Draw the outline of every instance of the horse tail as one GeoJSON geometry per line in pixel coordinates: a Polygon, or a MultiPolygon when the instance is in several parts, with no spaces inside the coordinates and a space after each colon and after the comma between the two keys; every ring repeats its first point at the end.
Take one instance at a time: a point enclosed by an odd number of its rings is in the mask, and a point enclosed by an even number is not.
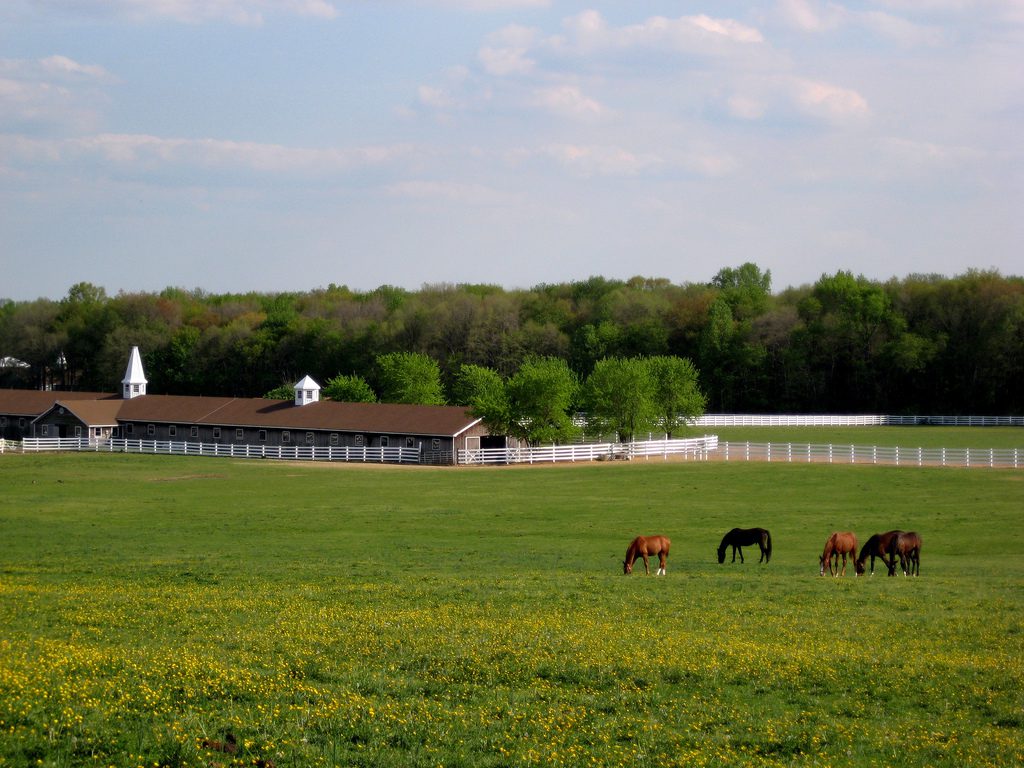
{"type": "Polygon", "coordinates": [[[766,548],[766,558],[765,563],[769,562],[772,552],[772,543],[770,531],[765,530],[766,548]]]}

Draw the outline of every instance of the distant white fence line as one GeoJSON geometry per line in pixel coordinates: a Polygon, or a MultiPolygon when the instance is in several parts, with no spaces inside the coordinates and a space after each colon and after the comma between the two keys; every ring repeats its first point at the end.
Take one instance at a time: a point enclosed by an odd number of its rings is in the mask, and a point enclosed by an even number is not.
{"type": "Polygon", "coordinates": [[[952,426],[1024,426],[1024,416],[904,416],[882,415],[800,415],[754,414],[706,414],[690,422],[694,426],[702,427],[791,426],[902,426],[925,425],[952,426]]]}
{"type": "Polygon", "coordinates": [[[719,443],[719,458],[726,461],[758,461],[796,463],[865,464],[901,466],[981,467],[996,468],[1024,468],[1024,449],[965,448],[961,449],[939,448],[917,448],[841,445],[828,444],[824,445],[781,443],[723,442],[719,443]]]}
{"type": "Polygon", "coordinates": [[[290,460],[391,463],[421,463],[419,448],[391,447],[357,447],[274,446],[243,444],[227,444],[129,439],[92,440],[88,438],[25,438],[21,443],[20,452],[78,451],[134,453],[290,460]]]}
{"type": "Polygon", "coordinates": [[[699,438],[654,440],[628,443],[605,443],[557,445],[531,447],[460,450],[458,463],[468,465],[503,464],[542,464],[546,463],[641,459],[679,457],[689,460],[704,460],[718,448],[718,437],[713,435],[699,438]]]}

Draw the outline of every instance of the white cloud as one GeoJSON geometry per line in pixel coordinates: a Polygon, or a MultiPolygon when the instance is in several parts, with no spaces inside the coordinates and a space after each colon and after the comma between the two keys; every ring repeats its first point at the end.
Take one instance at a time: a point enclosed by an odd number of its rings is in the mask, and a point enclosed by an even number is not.
{"type": "Polygon", "coordinates": [[[107,72],[102,66],[81,64],[67,57],[59,55],[54,55],[40,60],[40,65],[44,71],[55,74],[80,75],[96,78],[104,78],[108,76],[107,72]]]}
{"type": "Polygon", "coordinates": [[[536,45],[537,31],[518,25],[511,25],[490,36],[478,53],[478,57],[486,72],[494,76],[525,75],[535,71],[536,63],[529,55],[530,49],[536,45]]]}
{"type": "Polygon", "coordinates": [[[598,102],[584,95],[578,87],[571,85],[562,85],[538,89],[534,95],[534,103],[539,106],[555,114],[574,118],[583,119],[599,117],[606,113],[606,109],[598,102]]]}
{"type": "Polygon", "coordinates": [[[825,82],[802,79],[792,80],[793,98],[798,108],[807,114],[835,123],[845,123],[862,120],[870,115],[870,109],[864,97],[854,90],[847,89],[825,82]]]}
{"type": "Polygon", "coordinates": [[[563,21],[563,27],[568,34],[563,37],[552,38],[547,42],[553,47],[564,47],[580,53],[591,53],[603,50],[627,50],[644,49],[686,52],[715,53],[732,44],[760,43],[764,41],[763,35],[755,28],[731,19],[710,17],[706,15],[686,16],[672,19],[662,16],[651,17],[640,23],[616,28],[609,25],[597,11],[589,10],[563,21]]]}
{"type": "Polygon", "coordinates": [[[422,0],[423,3],[480,12],[499,11],[535,8],[548,8],[551,4],[550,0],[427,0],[422,0]]]}
{"type": "Polygon", "coordinates": [[[429,201],[441,201],[463,205],[488,206],[508,203],[510,199],[507,194],[488,186],[466,183],[443,181],[410,180],[388,185],[384,190],[392,196],[429,201]]]}
{"type": "Polygon", "coordinates": [[[53,140],[0,135],[0,145],[9,157],[28,162],[71,163],[82,160],[95,160],[141,171],[163,168],[237,169],[271,173],[319,174],[352,170],[356,168],[386,164],[412,153],[411,146],[405,144],[321,149],[294,147],[272,144],[211,139],[166,138],[142,134],[117,134],[107,133],[71,139],[53,140]]]}
{"type": "Polygon", "coordinates": [[[680,172],[710,178],[724,176],[737,170],[738,162],[730,155],[711,150],[683,151],[672,149],[665,151],[636,151],[613,145],[581,144],[549,144],[534,150],[520,150],[516,158],[541,157],[546,158],[582,177],[628,177],[652,174],[680,172]]]}
{"type": "Polygon", "coordinates": [[[102,66],[82,64],[64,56],[54,55],[49,57],[35,60],[17,59],[0,59],[0,128],[28,123],[79,128],[94,127],[98,123],[97,106],[106,100],[99,86],[113,79],[102,66]]]}
{"type": "Polygon", "coordinates": [[[197,24],[220,21],[243,25],[258,25],[263,23],[266,15],[295,15],[326,19],[335,18],[339,13],[331,0],[37,0],[36,4],[46,10],[66,10],[79,15],[112,16],[140,23],[164,19],[191,24],[197,24]]]}
{"type": "Polygon", "coordinates": [[[778,0],[778,12],[785,22],[803,31],[811,33],[833,32],[845,27],[866,29],[876,35],[907,46],[941,44],[945,35],[935,27],[915,23],[904,17],[883,11],[857,11],[833,2],[818,2],[814,0],[778,0]]]}

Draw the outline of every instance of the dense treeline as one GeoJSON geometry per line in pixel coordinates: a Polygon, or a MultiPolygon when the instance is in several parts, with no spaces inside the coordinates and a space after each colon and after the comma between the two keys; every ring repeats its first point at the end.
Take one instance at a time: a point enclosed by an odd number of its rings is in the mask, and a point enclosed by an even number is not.
{"type": "Polygon", "coordinates": [[[916,275],[881,283],[845,272],[822,276],[815,284],[772,293],[770,273],[750,263],[721,270],[709,283],[676,285],[665,279],[634,278],[624,281],[597,278],[512,291],[489,285],[432,285],[413,292],[386,285],[365,293],[334,285],[303,293],[217,295],[171,288],[158,293],[107,293],[90,283],[76,284],[62,300],[0,301],[0,355],[26,362],[29,366],[0,368],[0,385],[116,391],[132,344],[142,348],[151,393],[257,396],[309,374],[322,383],[340,375],[356,375],[378,388],[377,358],[398,351],[427,355],[439,364],[448,402],[458,401],[457,375],[463,364],[482,365],[510,378],[528,358],[560,357],[582,381],[602,359],[671,356],[690,359],[698,369],[709,412],[1022,413],[1024,404],[1024,278],[977,270],[955,277],[916,275]]]}

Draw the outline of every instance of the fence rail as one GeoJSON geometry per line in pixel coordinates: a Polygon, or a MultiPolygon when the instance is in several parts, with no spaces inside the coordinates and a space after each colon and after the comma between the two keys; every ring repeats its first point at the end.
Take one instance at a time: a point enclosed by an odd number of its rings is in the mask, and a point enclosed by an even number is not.
{"type": "Polygon", "coordinates": [[[774,414],[706,414],[692,421],[693,426],[704,427],[771,426],[911,426],[920,425],[953,426],[1024,426],[1024,416],[920,416],[868,415],[796,415],[774,414]]]}
{"type": "Polygon", "coordinates": [[[98,440],[86,438],[26,438],[21,443],[21,452],[76,451],[111,452],[268,459],[285,460],[392,463],[420,463],[420,452],[418,448],[393,447],[352,447],[338,446],[324,447],[302,446],[273,446],[242,444],[227,444],[131,439],[98,440]]]}
{"type": "Polygon", "coordinates": [[[677,456],[687,459],[700,460],[708,458],[709,453],[718,448],[718,436],[706,436],[699,438],[648,441],[625,443],[576,444],[533,447],[459,450],[459,463],[470,465],[499,464],[541,464],[545,463],[643,459],[677,456]]]}
{"type": "Polygon", "coordinates": [[[727,461],[761,461],[795,463],[866,464],[900,466],[985,467],[994,468],[1024,468],[1024,449],[934,448],[913,448],[824,444],[760,443],[721,441],[717,458],[727,461]]]}

